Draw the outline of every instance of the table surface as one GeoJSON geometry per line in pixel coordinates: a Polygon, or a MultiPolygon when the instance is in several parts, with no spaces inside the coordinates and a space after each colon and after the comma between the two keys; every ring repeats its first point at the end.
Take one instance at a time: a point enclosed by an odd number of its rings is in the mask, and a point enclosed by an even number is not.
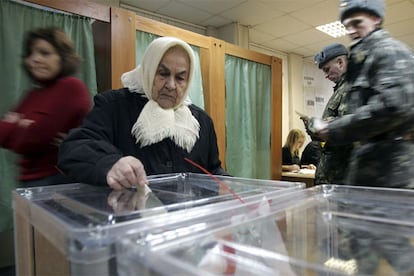
{"type": "Polygon", "coordinates": [[[314,185],[315,173],[314,169],[313,171],[307,170],[308,171],[292,172],[282,172],[281,176],[281,180],[286,181],[297,182],[301,182],[305,183],[306,187],[306,188],[313,187],[314,185]]]}
{"type": "Polygon", "coordinates": [[[314,179],[315,177],[315,170],[303,169],[298,172],[282,172],[282,178],[283,176],[290,177],[305,178],[309,178],[314,179]]]}

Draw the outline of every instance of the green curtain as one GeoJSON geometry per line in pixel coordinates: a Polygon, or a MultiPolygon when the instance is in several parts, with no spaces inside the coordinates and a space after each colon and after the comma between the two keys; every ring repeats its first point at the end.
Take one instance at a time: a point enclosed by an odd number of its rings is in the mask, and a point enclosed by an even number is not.
{"type": "MultiPolygon", "coordinates": [[[[77,53],[83,58],[82,68],[76,76],[82,79],[89,89],[91,96],[97,93],[96,77],[92,27],[92,21],[88,18],[55,12],[49,9],[41,9],[37,7],[29,6],[8,0],[0,0],[0,81],[2,88],[0,95],[0,117],[20,100],[23,94],[31,85],[29,80],[21,68],[21,62],[23,41],[25,32],[36,27],[51,26],[61,27],[71,38],[74,41],[77,53]]],[[[0,231],[6,230],[12,228],[11,191],[18,185],[16,179],[17,171],[15,166],[15,162],[18,157],[6,150],[0,148],[0,231]]]]}
{"type": "MultiPolygon", "coordinates": [[[[204,109],[204,100],[202,82],[202,78],[200,64],[199,52],[199,48],[195,46],[190,45],[194,52],[195,56],[195,70],[194,79],[192,84],[189,89],[189,96],[193,104],[194,104],[203,109],[204,109]]],[[[136,64],[140,63],[143,57],[145,50],[150,43],[155,39],[159,37],[159,36],[149,33],[140,31],[136,31],[136,64]]]]}
{"type": "Polygon", "coordinates": [[[271,70],[270,66],[258,63],[232,56],[226,54],[225,63],[226,89],[226,168],[228,172],[234,176],[252,178],[270,179],[271,175],[270,167],[271,153],[270,149],[271,109],[271,70]]]}

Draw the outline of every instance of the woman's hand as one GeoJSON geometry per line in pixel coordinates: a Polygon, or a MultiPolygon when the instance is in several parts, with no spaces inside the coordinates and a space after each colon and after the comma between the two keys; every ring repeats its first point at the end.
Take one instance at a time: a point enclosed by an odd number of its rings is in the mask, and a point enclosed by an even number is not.
{"type": "Polygon", "coordinates": [[[119,190],[123,188],[129,188],[133,186],[143,186],[148,184],[146,173],[143,165],[140,160],[132,156],[123,157],[116,162],[109,171],[107,175],[107,183],[112,189],[119,190]]]}
{"type": "Polygon", "coordinates": [[[22,117],[23,116],[19,113],[13,112],[7,112],[4,116],[2,120],[6,122],[11,123],[13,124],[18,122],[22,117]]]}
{"type": "Polygon", "coordinates": [[[300,166],[296,164],[291,164],[293,165],[282,165],[282,169],[285,171],[294,172],[296,172],[300,170],[300,166]]]}
{"type": "Polygon", "coordinates": [[[51,143],[53,145],[58,147],[63,141],[66,138],[67,134],[67,133],[58,132],[51,143]]]}
{"type": "Polygon", "coordinates": [[[145,205],[148,198],[148,192],[145,193],[146,189],[133,191],[128,189],[123,189],[119,190],[113,190],[109,195],[107,200],[108,204],[112,207],[116,214],[117,213],[128,211],[140,210],[145,208],[145,205]]]}
{"type": "Polygon", "coordinates": [[[302,165],[302,168],[311,169],[312,170],[316,170],[316,166],[312,164],[307,164],[309,165],[302,165]]]}
{"type": "Polygon", "coordinates": [[[4,115],[3,120],[4,121],[12,124],[16,124],[20,127],[26,128],[27,127],[34,123],[34,120],[27,119],[26,120],[22,114],[14,112],[8,112],[4,115]]]}

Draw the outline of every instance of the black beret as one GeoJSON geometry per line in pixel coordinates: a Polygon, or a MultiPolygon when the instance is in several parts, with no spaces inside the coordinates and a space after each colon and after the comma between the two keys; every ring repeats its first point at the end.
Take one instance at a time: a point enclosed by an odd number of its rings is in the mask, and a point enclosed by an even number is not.
{"type": "Polygon", "coordinates": [[[317,63],[319,68],[321,68],[328,62],[334,58],[342,55],[346,55],[348,54],[348,50],[347,49],[344,45],[338,43],[334,43],[327,46],[320,52],[316,54],[314,58],[315,62],[316,63],[317,63]]]}

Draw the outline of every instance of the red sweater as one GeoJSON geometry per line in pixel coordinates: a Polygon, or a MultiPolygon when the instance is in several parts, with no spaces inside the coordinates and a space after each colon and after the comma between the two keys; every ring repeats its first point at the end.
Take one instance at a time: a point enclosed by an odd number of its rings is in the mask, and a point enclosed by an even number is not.
{"type": "Polygon", "coordinates": [[[1,147],[6,148],[21,155],[19,180],[34,180],[49,176],[57,173],[58,171],[56,167],[58,151],[58,146],[53,145],[55,136],[56,138],[59,132],[67,134],[70,129],[78,126],[89,111],[91,107],[91,98],[87,88],[79,79],[72,77],[66,77],[57,80],[47,86],[34,89],[29,92],[14,111],[22,115],[26,119],[35,121],[27,127],[20,126],[16,123],[10,123],[3,120],[0,121],[0,143],[1,147]]]}

